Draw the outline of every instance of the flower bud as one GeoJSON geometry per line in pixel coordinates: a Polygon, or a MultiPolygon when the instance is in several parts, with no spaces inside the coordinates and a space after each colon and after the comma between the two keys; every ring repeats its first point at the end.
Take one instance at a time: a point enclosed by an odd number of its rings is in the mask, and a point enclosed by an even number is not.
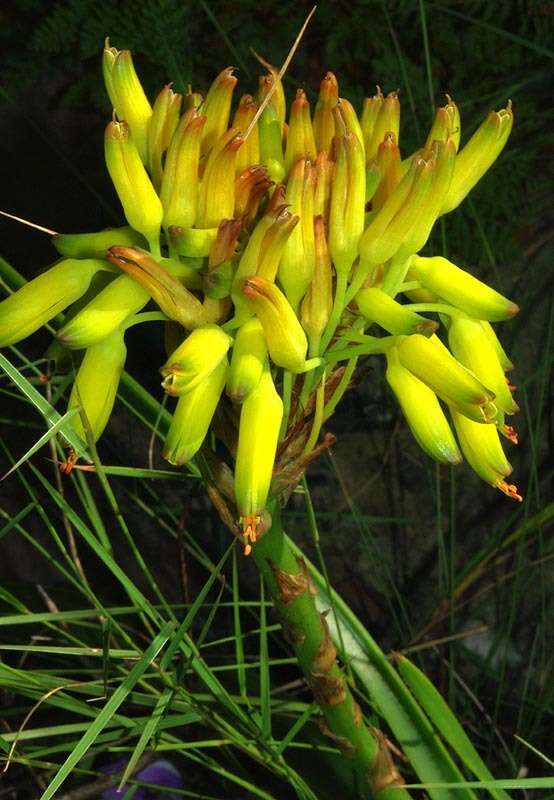
{"type": "Polygon", "coordinates": [[[281,126],[275,108],[271,102],[264,109],[258,121],[260,156],[260,161],[267,169],[269,176],[274,182],[279,183],[285,176],[285,164],[282,143],[282,135],[281,126]]]}
{"type": "MultiPolygon", "coordinates": [[[[301,223],[293,229],[285,245],[279,267],[279,281],[292,308],[296,310],[312,279],[314,268],[315,256],[313,227],[314,205],[315,174],[309,162],[301,157],[292,166],[287,184],[286,201],[294,215],[298,215],[301,223]]],[[[272,281],[271,275],[262,274],[259,269],[258,273],[272,281]]]]}
{"type": "Polygon", "coordinates": [[[387,132],[383,141],[378,148],[375,164],[379,178],[378,187],[372,196],[372,210],[379,210],[390,196],[400,181],[401,177],[400,156],[400,152],[393,132],[387,132]]]}
{"type": "Polygon", "coordinates": [[[207,323],[206,315],[200,301],[174,277],[147,253],[137,248],[113,247],[108,254],[109,260],[129,275],[157,304],[160,308],[169,318],[178,322],[187,329],[192,329],[207,323]]]}
{"type": "Polygon", "coordinates": [[[202,130],[206,122],[206,117],[199,115],[193,110],[186,113],[182,118],[170,144],[165,162],[160,196],[164,211],[163,226],[166,230],[171,226],[190,228],[195,224],[198,205],[198,176],[202,130]]]}
{"type": "Polygon", "coordinates": [[[149,243],[159,247],[158,243],[163,213],[162,205],[147,174],[136,147],[129,134],[129,127],[126,122],[112,122],[106,127],[105,138],[105,158],[109,173],[124,210],[125,215],[131,227],[143,234],[149,243]]]}
{"type": "Polygon", "coordinates": [[[375,322],[388,332],[394,335],[409,335],[415,333],[420,333],[429,337],[439,326],[437,322],[425,318],[410,310],[409,306],[401,304],[378,288],[364,288],[355,295],[355,301],[361,314],[370,322],[375,322]]]}
{"type": "Polygon", "coordinates": [[[103,71],[106,88],[113,107],[119,120],[125,121],[130,128],[132,139],[143,163],[147,163],[148,153],[148,129],[152,113],[152,109],[134,68],[131,52],[127,50],[119,51],[115,48],[109,46],[109,39],[106,39],[103,57],[103,71]]]}
{"type": "Polygon", "coordinates": [[[238,329],[234,342],[230,368],[227,379],[227,386],[226,391],[229,397],[236,403],[242,403],[258,385],[266,362],[267,354],[267,347],[262,326],[260,322],[256,317],[252,317],[238,329]]]}
{"type": "MultiPolygon", "coordinates": [[[[98,440],[103,432],[111,414],[115,401],[120,378],[124,367],[127,351],[124,341],[124,331],[117,329],[102,340],[87,348],[74,382],[68,404],[68,410],[80,406],[84,411],[94,442],[98,440]]],[[[87,436],[81,417],[78,413],[71,420],[71,426],[80,437],[86,441],[87,436]]]]}
{"type": "Polygon", "coordinates": [[[255,533],[256,522],[265,508],[270,487],[283,411],[283,403],[274,386],[269,368],[267,364],[257,386],[248,396],[242,406],[240,418],[238,443],[235,472],[235,495],[238,511],[246,525],[251,525],[255,533]]]}
{"type": "Polygon", "coordinates": [[[320,152],[315,162],[316,178],[316,183],[314,195],[314,216],[321,216],[326,226],[328,224],[330,207],[331,196],[335,164],[324,152],[320,152]]]}
{"type": "Polygon", "coordinates": [[[320,84],[320,89],[314,113],[313,126],[314,137],[316,148],[318,154],[322,152],[329,156],[331,151],[332,143],[335,132],[335,124],[333,114],[333,108],[338,104],[338,84],[335,75],[331,72],[327,72],[320,84]]]}
{"type": "Polygon", "coordinates": [[[386,379],[397,399],[411,431],[419,445],[429,456],[442,463],[458,464],[462,459],[459,450],[445,415],[434,392],[423,382],[402,365],[398,355],[397,348],[393,347],[387,353],[387,362],[386,379]]]}
{"type": "Polygon", "coordinates": [[[443,202],[451,183],[455,163],[456,155],[454,144],[450,139],[445,142],[434,141],[431,151],[431,156],[427,163],[431,172],[431,181],[429,189],[424,195],[419,206],[419,211],[397,254],[398,260],[404,260],[414,253],[419,252],[427,242],[433,226],[440,213],[443,202]]]}
{"type": "Polygon", "coordinates": [[[333,113],[335,118],[335,129],[338,135],[339,129],[336,122],[337,114],[341,121],[340,132],[343,136],[346,133],[351,133],[355,135],[364,149],[363,138],[363,133],[361,125],[353,105],[345,98],[341,97],[333,113]]]}
{"type": "Polygon", "coordinates": [[[257,223],[250,236],[242,254],[233,281],[231,294],[235,308],[235,316],[242,324],[253,314],[242,292],[242,287],[244,279],[257,274],[262,248],[266,233],[279,217],[286,209],[284,204],[275,209],[269,210],[257,223]]]}
{"type": "MultiPolygon", "coordinates": [[[[260,150],[258,124],[256,123],[245,140],[243,145],[237,154],[235,167],[237,175],[253,165],[258,165],[260,162],[260,150]]],[[[246,94],[242,96],[235,114],[232,127],[235,128],[244,136],[257,111],[259,106],[253,99],[251,95],[246,94]]]]}
{"type": "Polygon", "coordinates": [[[114,245],[128,246],[132,245],[145,246],[146,242],[142,235],[129,226],[125,226],[118,228],[110,228],[94,233],[64,234],[55,234],[52,238],[52,242],[57,251],[64,257],[84,259],[91,258],[104,258],[108,249],[114,245]]]}
{"type": "Polygon", "coordinates": [[[0,302],[0,348],[16,343],[30,335],[51,320],[86,292],[94,275],[100,270],[106,268],[106,262],[93,259],[80,260],[74,259],[67,259],[61,261],[23,286],[11,295],[0,302]]]}
{"type": "Polygon", "coordinates": [[[320,339],[330,318],[333,300],[332,291],[332,271],[331,262],[328,251],[325,233],[325,225],[321,216],[316,216],[314,220],[315,250],[315,262],[313,279],[302,302],[300,318],[303,327],[309,338],[311,355],[316,356],[319,348],[320,339]]]}
{"type": "MultiPolygon", "coordinates": [[[[371,147],[373,132],[384,101],[384,97],[379,86],[376,86],[377,92],[374,96],[364,99],[362,112],[361,125],[363,133],[363,141],[366,158],[366,164],[374,160],[375,156],[371,159],[368,154],[371,147]]],[[[375,149],[375,153],[377,153],[377,147],[375,149]]]]}
{"type": "Polygon", "coordinates": [[[491,424],[484,425],[474,422],[451,407],[452,417],[463,454],[474,471],[486,482],[502,491],[508,496],[515,500],[522,501],[522,497],[518,494],[516,486],[506,482],[505,478],[512,473],[512,468],[506,458],[502,448],[496,426],[491,424]]]}
{"type": "Polygon", "coordinates": [[[200,188],[197,219],[198,226],[204,228],[217,227],[222,219],[228,219],[233,217],[235,204],[234,188],[235,178],[235,165],[237,152],[245,141],[236,129],[231,128],[223,134],[222,138],[214,146],[209,155],[200,188]]]}
{"type": "Polygon", "coordinates": [[[359,246],[360,256],[360,270],[367,270],[392,258],[400,248],[418,216],[423,198],[428,194],[432,179],[431,163],[417,157],[413,161],[408,172],[400,182],[373,219],[361,238],[359,246]]]}
{"type": "Polygon", "coordinates": [[[513,114],[510,101],[505,109],[496,112],[492,111],[457,156],[451,185],[442,208],[442,214],[447,213],[457,207],[495,161],[505,146],[513,124],[513,114]]]}
{"type": "Polygon", "coordinates": [[[148,168],[156,191],[160,190],[163,174],[162,157],[168,148],[178,124],[182,99],[182,95],[172,91],[171,85],[167,85],[160,92],[154,104],[152,116],[148,129],[148,168]]]}
{"type": "Polygon", "coordinates": [[[495,348],[479,321],[463,315],[452,316],[448,329],[448,339],[450,348],[454,356],[481,381],[491,388],[495,395],[495,403],[501,411],[507,414],[515,414],[519,409],[513,399],[495,348]]]}
{"type": "Polygon", "coordinates": [[[288,175],[293,165],[298,159],[315,160],[317,155],[310,113],[310,106],[304,91],[299,89],[291,106],[289,125],[285,153],[285,170],[288,175]]]}
{"type": "Polygon", "coordinates": [[[425,158],[429,157],[434,141],[446,142],[450,138],[456,151],[458,150],[460,137],[460,117],[458,108],[449,95],[446,95],[448,101],[446,105],[437,109],[435,118],[423,149],[423,153],[425,158]]]}
{"type": "Polygon", "coordinates": [[[275,364],[293,372],[301,372],[305,365],[307,350],[307,342],[305,334],[295,313],[285,296],[274,284],[258,276],[245,279],[242,287],[242,291],[252,310],[259,319],[263,327],[269,353],[272,360],[275,364]]]}
{"type": "Polygon", "coordinates": [[[477,411],[485,421],[487,404],[494,399],[494,393],[486,387],[469,371],[456,360],[435,336],[428,338],[420,334],[414,334],[402,339],[398,346],[398,353],[401,364],[429,386],[435,393],[461,408],[466,405],[478,407],[477,411]]]}
{"type": "Polygon", "coordinates": [[[230,336],[225,333],[219,326],[211,324],[199,327],[192,331],[169,357],[166,363],[160,370],[163,377],[162,386],[169,395],[180,396],[192,390],[207,378],[226,356],[232,341],[230,336]]]}
{"type": "Polygon", "coordinates": [[[216,408],[224,388],[228,367],[227,357],[203,380],[196,387],[179,397],[166,438],[163,455],[165,459],[174,465],[180,466],[190,461],[199,450],[206,436],[216,408]]]}
{"type": "Polygon", "coordinates": [[[445,258],[439,256],[430,258],[422,257],[415,255],[411,261],[410,268],[413,278],[421,282],[423,286],[443,298],[454,306],[461,309],[469,315],[486,321],[499,321],[508,319],[514,316],[519,310],[518,306],[473,276],[461,269],[445,258]]]}
{"type": "Polygon", "coordinates": [[[363,146],[354,134],[349,133],[335,138],[334,142],[336,162],[332,188],[329,222],[329,250],[337,273],[348,274],[358,254],[358,246],[364,229],[365,215],[365,170],[363,146]]]}
{"type": "Polygon", "coordinates": [[[228,126],[233,92],[238,79],[233,74],[235,67],[228,67],[219,73],[210,88],[201,109],[203,115],[207,117],[207,122],[203,131],[201,150],[201,155],[206,155],[216,144],[221,138],[228,126]]]}
{"type": "Polygon", "coordinates": [[[514,365],[504,350],[492,326],[489,322],[483,320],[479,320],[482,327],[494,348],[502,368],[504,372],[510,372],[514,367],[514,365]]]}
{"type": "Polygon", "coordinates": [[[378,112],[375,116],[374,122],[371,128],[371,136],[366,141],[366,150],[365,155],[367,163],[375,159],[377,155],[378,148],[388,132],[392,132],[398,142],[399,137],[400,107],[397,92],[391,92],[384,99],[382,95],[379,102],[379,93],[373,100],[373,104],[368,106],[368,110],[366,113],[366,124],[361,126],[364,130],[368,129],[370,120],[375,112],[374,109],[378,108],[378,112]]]}
{"type": "Polygon", "coordinates": [[[284,208],[275,215],[274,221],[267,230],[260,245],[256,274],[274,283],[278,270],[280,272],[285,253],[292,237],[300,227],[298,216],[284,208]]]}

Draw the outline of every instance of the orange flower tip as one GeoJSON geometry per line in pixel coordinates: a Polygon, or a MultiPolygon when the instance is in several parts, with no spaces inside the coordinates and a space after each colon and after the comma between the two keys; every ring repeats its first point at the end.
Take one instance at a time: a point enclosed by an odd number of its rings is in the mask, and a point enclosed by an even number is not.
{"type": "Polygon", "coordinates": [[[520,309],[518,305],[516,303],[510,302],[507,307],[506,312],[510,318],[514,316],[518,313],[520,309]]]}
{"type": "Polygon", "coordinates": [[[499,478],[496,483],[497,488],[498,488],[510,498],[519,502],[523,502],[523,497],[518,494],[517,485],[509,484],[503,480],[499,478]]]}
{"type": "Polygon", "coordinates": [[[75,450],[71,448],[68,453],[66,460],[59,465],[59,469],[61,473],[65,475],[69,475],[72,471],[77,461],[77,454],[75,450]]]}
{"type": "Polygon", "coordinates": [[[518,445],[519,441],[518,433],[512,426],[505,424],[501,430],[502,434],[514,444],[518,445]]]}
{"type": "Polygon", "coordinates": [[[517,385],[513,384],[506,378],[506,382],[510,392],[514,393],[518,389],[517,385]]]}

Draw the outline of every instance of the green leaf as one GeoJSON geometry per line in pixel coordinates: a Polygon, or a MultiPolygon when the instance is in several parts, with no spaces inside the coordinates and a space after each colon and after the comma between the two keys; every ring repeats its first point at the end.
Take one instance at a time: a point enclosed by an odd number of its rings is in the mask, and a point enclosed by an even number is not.
{"type": "MultiPolygon", "coordinates": [[[[397,661],[399,671],[421,706],[447,742],[469,770],[478,778],[484,781],[495,780],[477,752],[461,725],[443,698],[425,674],[406,657],[399,655],[397,661]]],[[[490,788],[490,793],[497,800],[509,800],[509,795],[503,790],[490,788]]]]}
{"type": "Polygon", "coordinates": [[[112,718],[115,713],[124,701],[134,686],[154,660],[169,638],[174,628],[174,623],[167,623],[158,634],[144,653],[142,658],[131,670],[121,684],[114,692],[102,710],[96,717],[71,753],[59,769],[46,789],[41,796],[40,800],[49,800],[54,797],[57,791],[112,718]]]}

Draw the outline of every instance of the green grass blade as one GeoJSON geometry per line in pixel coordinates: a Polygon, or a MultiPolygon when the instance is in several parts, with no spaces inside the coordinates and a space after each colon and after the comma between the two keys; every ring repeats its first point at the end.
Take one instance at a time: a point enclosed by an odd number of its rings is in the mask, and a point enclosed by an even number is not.
{"type": "Polygon", "coordinates": [[[238,567],[237,549],[233,547],[232,576],[233,618],[234,630],[234,644],[237,669],[237,677],[239,693],[240,696],[248,699],[246,680],[246,672],[243,665],[244,661],[244,648],[241,622],[238,567]]]}
{"type": "Polygon", "coordinates": [[[129,760],[122,776],[117,790],[120,791],[135,770],[138,763],[149,741],[154,735],[159,725],[163,718],[172,694],[172,689],[166,688],[161,694],[149,720],[145,724],[138,742],[129,760]]]}
{"type": "Polygon", "coordinates": [[[37,390],[4,355],[0,353],[0,367],[3,371],[41,414],[49,426],[58,425],[58,430],[62,433],[69,444],[76,452],[78,456],[90,463],[91,459],[88,455],[86,445],[70,426],[67,419],[60,425],[63,418],[37,390]]]}
{"type": "Polygon", "coordinates": [[[30,458],[59,432],[63,429],[66,424],[80,411],[80,408],[76,407],[67,411],[57,422],[53,424],[51,428],[41,436],[33,446],[4,474],[0,480],[4,480],[12,473],[16,470],[30,458]]]}
{"type": "Polygon", "coordinates": [[[131,670],[122,683],[114,692],[102,710],[96,717],[90,726],[66,760],[61,766],[46,789],[41,796],[40,800],[51,800],[65,780],[94,742],[97,737],[110,721],[117,710],[125,700],[134,686],[155,659],[159,652],[168,640],[174,628],[174,623],[167,623],[158,634],[144,653],[142,658],[131,670]]]}
{"type": "MultiPolygon", "coordinates": [[[[468,769],[479,779],[484,781],[495,780],[469,739],[463,728],[443,698],[431,682],[420,669],[404,656],[397,656],[397,662],[398,668],[403,678],[421,706],[435,725],[441,734],[468,769]]],[[[490,793],[497,800],[509,800],[509,796],[504,790],[491,788],[490,793]]]]}

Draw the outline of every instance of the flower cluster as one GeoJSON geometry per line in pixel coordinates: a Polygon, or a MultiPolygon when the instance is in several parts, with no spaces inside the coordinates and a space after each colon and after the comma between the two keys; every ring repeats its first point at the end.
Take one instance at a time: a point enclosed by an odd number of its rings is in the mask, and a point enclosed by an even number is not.
{"type": "Polygon", "coordinates": [[[14,344],[66,310],[56,337],[59,351],[84,351],[68,404],[84,411],[72,419],[78,435],[99,438],[110,416],[126,357],[125,332],[132,325],[154,320],[165,321],[168,360],[161,368],[163,390],[177,399],[163,454],[171,464],[183,465],[198,455],[222,503],[230,502],[248,547],[263,527],[269,493],[286,494],[321,447],[318,434],[348,386],[360,357],[379,353],[387,359],[386,378],[420,447],[435,460],[455,465],[464,457],[484,480],[518,500],[517,489],[505,480],[511,471],[498,435],[518,440],[504,417],[518,411],[506,373],[512,366],[490,324],[513,317],[518,306],[445,258],[419,256],[437,219],[458,206],[503,149],[513,122],[511,107],[490,113],[459,153],[460,123],[457,105],[447,96],[421,149],[403,158],[399,148],[400,103],[396,92],[366,98],[361,115],[340,95],[337,80],[330,71],[323,79],[313,114],[304,90],[298,90],[288,112],[280,76],[269,64],[254,96],[243,95],[233,112],[234,70],[228,67],[219,74],[204,97],[190,90],[183,96],[166,85],[151,106],[136,74],[130,52],[117,50],[106,43],[103,60],[104,80],[115,113],[105,132],[105,160],[129,225],[92,234],[59,234],[52,240],[62,259],[0,304],[0,345],[14,344]],[[213,448],[204,444],[210,428],[226,455],[218,462],[213,448]],[[158,311],[142,311],[152,300],[158,311]]]}

